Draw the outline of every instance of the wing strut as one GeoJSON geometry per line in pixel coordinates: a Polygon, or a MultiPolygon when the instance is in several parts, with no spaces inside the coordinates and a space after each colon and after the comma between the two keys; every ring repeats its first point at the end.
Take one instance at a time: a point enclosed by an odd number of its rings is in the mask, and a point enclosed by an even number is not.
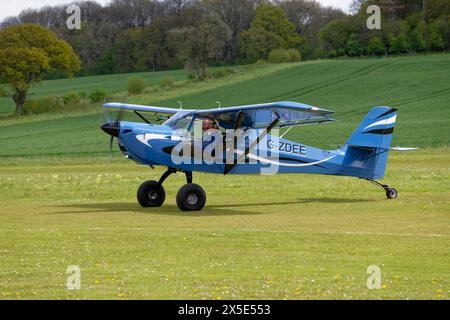
{"type": "Polygon", "coordinates": [[[145,122],[148,124],[152,124],[142,115],[138,112],[139,111],[134,110],[134,113],[138,116],[145,122]]]}
{"type": "Polygon", "coordinates": [[[242,123],[244,116],[244,114],[241,110],[238,114],[237,122],[236,123],[235,128],[235,132],[239,129],[242,123]]]}
{"type": "Polygon", "coordinates": [[[236,167],[236,166],[241,160],[246,158],[251,151],[257,146],[264,137],[270,133],[273,128],[277,125],[280,119],[280,117],[277,113],[277,118],[261,133],[258,137],[245,151],[233,164],[226,164],[225,167],[224,173],[225,175],[229,173],[232,169],[236,167]]]}

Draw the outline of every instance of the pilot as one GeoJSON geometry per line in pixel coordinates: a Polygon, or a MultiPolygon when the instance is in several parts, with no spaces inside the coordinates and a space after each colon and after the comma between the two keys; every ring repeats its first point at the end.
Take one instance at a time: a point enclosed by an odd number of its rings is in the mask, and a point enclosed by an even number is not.
{"type": "Polygon", "coordinates": [[[212,119],[208,118],[205,118],[202,123],[202,127],[205,132],[209,130],[215,129],[219,129],[219,127],[216,122],[212,119]]]}

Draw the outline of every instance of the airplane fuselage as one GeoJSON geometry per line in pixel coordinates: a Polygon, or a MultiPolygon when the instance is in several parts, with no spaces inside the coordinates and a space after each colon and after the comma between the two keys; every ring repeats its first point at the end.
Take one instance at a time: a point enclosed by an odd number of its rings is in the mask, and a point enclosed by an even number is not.
{"type": "MultiPolygon", "coordinates": [[[[309,146],[301,143],[279,138],[269,134],[260,143],[257,150],[249,153],[244,162],[243,158],[228,174],[265,174],[288,173],[302,173],[317,174],[358,176],[359,171],[355,163],[345,167],[345,147],[335,150],[325,150],[309,146]]],[[[223,174],[227,163],[225,158],[215,162],[207,161],[203,156],[206,148],[210,143],[200,141],[192,143],[197,146],[190,157],[184,158],[184,161],[174,161],[172,151],[180,142],[179,138],[174,134],[174,130],[170,127],[165,125],[152,125],[129,122],[121,122],[118,140],[122,150],[128,158],[140,164],[158,166],[163,166],[183,171],[192,171],[223,174]]],[[[236,161],[243,152],[237,152],[233,160],[236,161]]]]}

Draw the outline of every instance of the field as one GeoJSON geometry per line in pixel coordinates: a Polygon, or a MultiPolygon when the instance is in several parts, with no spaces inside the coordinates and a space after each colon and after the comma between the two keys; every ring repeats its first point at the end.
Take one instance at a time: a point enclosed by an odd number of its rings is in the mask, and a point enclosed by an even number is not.
{"type": "MultiPolygon", "coordinates": [[[[144,79],[146,84],[151,85],[159,84],[162,79],[167,78],[171,78],[175,80],[180,80],[185,78],[186,76],[185,72],[181,70],[177,70],[173,71],[170,71],[154,73],[137,73],[129,74],[107,75],[85,77],[79,78],[43,81],[43,83],[31,88],[29,95],[30,99],[47,95],[63,95],[69,92],[84,92],[88,93],[96,89],[104,90],[109,94],[125,90],[126,88],[127,79],[131,77],[140,77],[144,79]]],[[[5,97],[0,97],[0,115],[14,111],[14,104],[12,99],[5,97]]]]}
{"type": "MultiPolygon", "coordinates": [[[[387,105],[399,108],[399,119],[393,143],[404,146],[435,147],[448,146],[450,134],[450,54],[380,59],[335,60],[273,66],[262,66],[251,71],[238,74],[204,83],[195,83],[171,90],[136,96],[126,97],[119,91],[117,100],[126,102],[175,107],[178,101],[182,101],[185,108],[195,107],[202,108],[217,106],[216,101],[221,101],[223,106],[283,100],[290,100],[308,103],[336,111],[337,123],[325,126],[312,126],[292,130],[286,137],[324,148],[333,148],[344,143],[372,106],[387,105]]],[[[0,157],[63,156],[89,156],[106,155],[108,139],[99,129],[103,121],[100,107],[89,112],[68,114],[39,115],[24,119],[8,119],[0,120],[0,157]]],[[[83,81],[78,79],[65,80],[70,89],[72,81],[83,81]]],[[[156,72],[154,78],[160,78],[156,72]]]]}
{"type": "Polygon", "coordinates": [[[135,190],[144,180],[157,178],[161,173],[118,160],[97,159],[44,160],[40,164],[25,160],[19,163],[8,163],[0,168],[2,202],[0,220],[0,298],[81,298],[97,298],[254,299],[448,299],[450,284],[449,263],[450,227],[450,153],[447,149],[393,155],[386,180],[400,190],[399,200],[386,200],[383,191],[363,181],[347,178],[290,175],[258,177],[245,176],[229,178],[201,174],[195,176],[195,181],[203,185],[208,194],[207,207],[200,213],[181,213],[176,208],[175,193],[184,182],[184,176],[172,177],[166,182],[167,202],[161,209],[141,209],[135,201],[135,190]],[[81,290],[66,290],[66,271],[68,265],[78,265],[81,269],[81,290]],[[369,290],[366,286],[368,265],[381,267],[382,290],[369,290]]]}
{"type": "Polygon", "coordinates": [[[373,105],[387,105],[399,108],[399,118],[394,137],[394,145],[419,146],[421,150],[408,153],[391,153],[385,182],[399,190],[399,199],[392,201],[386,200],[383,190],[359,179],[305,175],[255,176],[222,176],[195,174],[194,181],[204,187],[208,196],[207,205],[201,213],[180,213],[176,207],[175,194],[184,182],[183,176],[170,177],[165,184],[168,199],[161,209],[141,209],[135,201],[136,190],[143,181],[158,178],[162,173],[161,169],[152,171],[121,158],[118,153],[107,156],[108,137],[98,129],[104,120],[100,106],[88,110],[38,115],[20,118],[6,117],[12,106],[8,100],[0,98],[0,155],[0,299],[90,299],[95,298],[150,299],[450,299],[450,293],[450,73],[450,53],[392,58],[313,61],[296,64],[262,65],[242,68],[227,77],[201,82],[185,82],[184,71],[140,74],[151,85],[169,76],[177,80],[175,88],[148,92],[138,96],[128,96],[124,91],[128,75],[120,75],[47,81],[34,89],[37,95],[62,94],[72,91],[106,88],[117,101],[174,107],[182,100],[184,108],[215,107],[218,100],[224,106],[282,100],[299,101],[335,110],[338,122],[325,126],[313,126],[293,129],[288,137],[314,146],[334,148],[344,142],[373,105]],[[366,271],[371,264],[381,267],[382,285],[380,290],[369,290],[365,284],[369,276],[366,271]],[[66,270],[72,264],[81,268],[81,290],[68,290],[66,270]]]}

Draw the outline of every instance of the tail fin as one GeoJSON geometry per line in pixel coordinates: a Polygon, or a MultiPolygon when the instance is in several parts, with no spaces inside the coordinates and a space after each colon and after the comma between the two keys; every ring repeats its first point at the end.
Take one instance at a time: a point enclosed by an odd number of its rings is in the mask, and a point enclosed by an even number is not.
{"type": "Polygon", "coordinates": [[[344,170],[352,171],[352,175],[367,179],[380,179],[384,177],[388,155],[393,136],[394,128],[396,124],[397,113],[397,109],[388,107],[374,107],[368,114],[346,143],[347,149],[344,164],[344,170]]]}

